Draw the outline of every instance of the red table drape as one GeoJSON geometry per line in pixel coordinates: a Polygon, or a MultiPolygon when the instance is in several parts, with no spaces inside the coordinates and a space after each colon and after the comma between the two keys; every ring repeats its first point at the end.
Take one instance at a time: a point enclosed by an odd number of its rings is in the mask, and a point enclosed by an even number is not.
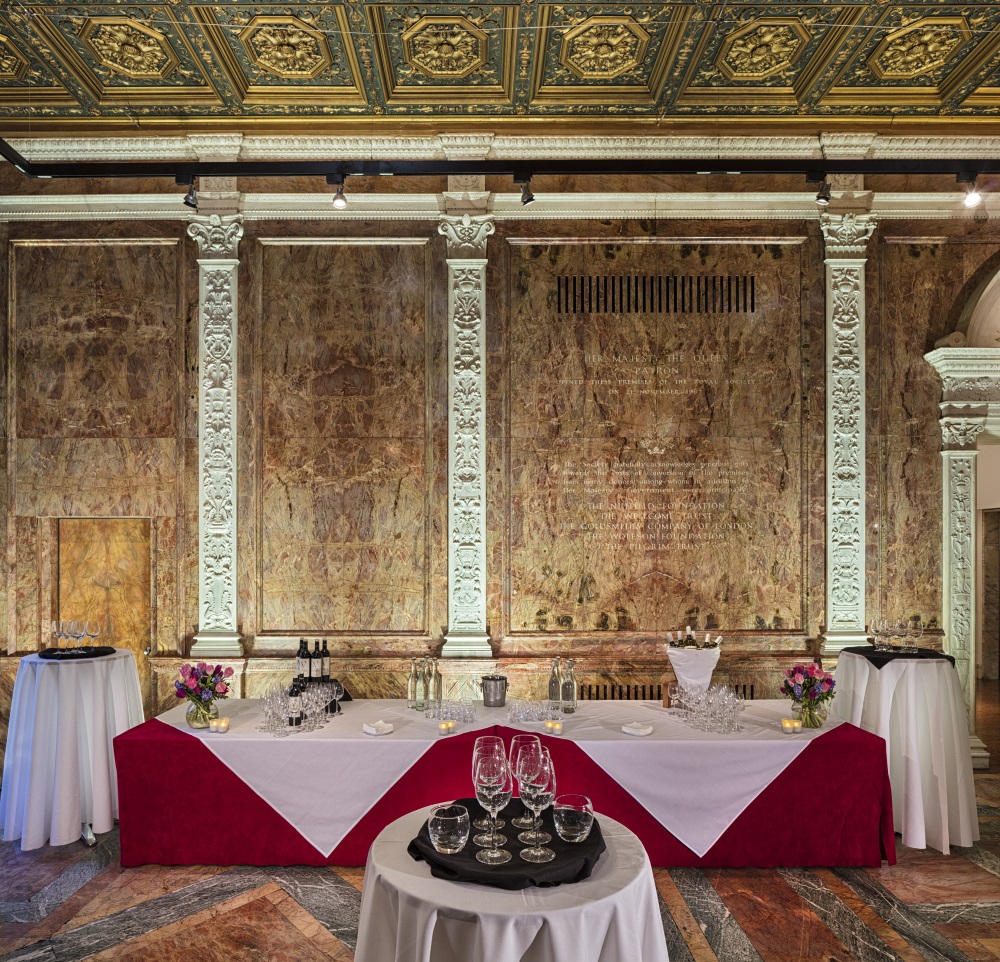
{"type": "MultiPolygon", "coordinates": [[[[516,730],[492,726],[438,740],[373,806],[326,858],[197,739],[154,719],[118,736],[114,742],[118,779],[122,866],[215,864],[364,866],[371,843],[385,825],[414,809],[470,794],[472,746],[477,736],[494,732],[508,741],[516,730]]],[[[559,792],[590,795],[596,809],[623,823],[641,839],[654,866],[857,866],[895,862],[891,796],[883,739],[844,723],[813,741],[745,810],[701,859],[671,834],[572,740],[543,736],[559,771],[559,792]]],[[[649,772],[650,778],[670,778],[669,770],[649,772]]],[[[351,792],[349,777],[341,790],[351,792]]]]}

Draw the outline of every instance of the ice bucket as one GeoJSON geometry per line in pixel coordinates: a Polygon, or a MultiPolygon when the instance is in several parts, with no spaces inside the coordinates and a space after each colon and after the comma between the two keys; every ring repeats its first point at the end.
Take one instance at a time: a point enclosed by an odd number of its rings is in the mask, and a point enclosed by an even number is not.
{"type": "Polygon", "coordinates": [[[505,699],[507,687],[507,680],[505,676],[499,675],[488,675],[481,678],[484,703],[484,707],[503,707],[505,704],[505,699]]]}

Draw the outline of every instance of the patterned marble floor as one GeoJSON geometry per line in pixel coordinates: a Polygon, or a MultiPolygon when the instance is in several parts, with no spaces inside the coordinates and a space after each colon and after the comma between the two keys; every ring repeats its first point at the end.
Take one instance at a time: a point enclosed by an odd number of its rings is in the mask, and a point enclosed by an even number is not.
{"type": "MultiPolygon", "coordinates": [[[[63,962],[86,959],[179,962],[183,959],[317,962],[353,960],[363,875],[360,869],[271,868],[120,868],[116,832],[101,837],[93,850],[76,844],[21,854],[16,844],[0,843],[0,959],[63,962]]],[[[809,960],[876,962],[982,962],[1000,959],[1000,774],[976,775],[982,840],[970,849],[956,849],[950,857],[900,848],[898,865],[879,869],[657,870],[655,875],[669,955],[674,962],[803,962],[809,960]]],[[[803,817],[802,831],[823,831],[803,817]]]]}

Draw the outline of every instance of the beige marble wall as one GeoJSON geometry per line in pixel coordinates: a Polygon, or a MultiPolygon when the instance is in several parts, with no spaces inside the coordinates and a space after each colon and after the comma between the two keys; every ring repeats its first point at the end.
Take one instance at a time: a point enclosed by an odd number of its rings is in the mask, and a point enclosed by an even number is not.
{"type": "Polygon", "coordinates": [[[802,317],[802,237],[781,244],[650,242],[513,244],[510,253],[510,317],[506,347],[509,424],[509,628],[513,639],[557,631],[565,648],[615,632],[623,642],[688,624],[724,632],[775,629],[807,631],[807,584],[802,577],[809,554],[808,514],[802,510],[818,467],[807,459],[808,434],[803,428],[803,398],[812,385],[803,343],[810,339],[810,317],[802,317]],[[755,275],[754,313],[558,313],[555,291],[558,275],[637,275],[755,275]]]}

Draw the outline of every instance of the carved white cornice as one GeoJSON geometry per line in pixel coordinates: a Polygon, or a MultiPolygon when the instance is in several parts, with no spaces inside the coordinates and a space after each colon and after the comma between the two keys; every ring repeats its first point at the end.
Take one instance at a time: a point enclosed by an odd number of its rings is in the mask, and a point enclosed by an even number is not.
{"type": "Polygon", "coordinates": [[[745,157],[819,159],[890,159],[995,158],[1000,151],[1000,136],[913,136],[824,132],[817,135],[760,136],[696,135],[662,133],[588,136],[552,134],[510,135],[488,131],[408,136],[370,135],[350,136],[267,134],[199,134],[155,136],[19,137],[8,140],[15,149],[32,161],[104,161],[137,159],[197,160],[203,150],[204,158],[230,156],[235,146],[240,160],[265,159],[310,160],[334,157],[376,159],[513,159],[522,160],[579,157],[602,159],[684,158],[737,159],[745,157]]]}

